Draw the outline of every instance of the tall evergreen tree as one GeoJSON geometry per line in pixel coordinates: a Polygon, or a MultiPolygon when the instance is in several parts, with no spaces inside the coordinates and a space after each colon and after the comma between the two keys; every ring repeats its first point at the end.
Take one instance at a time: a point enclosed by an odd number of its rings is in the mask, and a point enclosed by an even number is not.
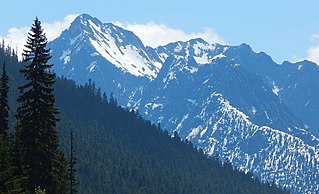
{"type": "Polygon", "coordinates": [[[28,35],[27,42],[23,51],[23,58],[25,63],[24,67],[20,72],[24,75],[26,82],[24,85],[18,87],[20,94],[17,101],[21,104],[17,109],[17,137],[20,147],[22,155],[21,160],[23,164],[27,168],[28,176],[27,187],[30,192],[39,186],[44,189],[48,194],[59,193],[65,193],[66,189],[66,185],[60,185],[66,181],[61,179],[60,173],[66,172],[64,164],[65,160],[63,155],[59,149],[59,140],[56,128],[58,110],[54,107],[55,99],[53,92],[53,85],[55,82],[55,74],[49,71],[53,64],[48,64],[48,60],[51,58],[49,49],[46,49],[47,41],[40,22],[36,17],[28,35]]]}
{"type": "Polygon", "coordinates": [[[8,90],[9,92],[8,81],[9,79],[6,73],[5,65],[5,61],[3,64],[3,68],[2,75],[0,79],[0,193],[7,193],[9,192],[8,185],[10,177],[10,167],[9,150],[8,131],[8,113],[9,109],[8,102],[7,97],[8,99],[8,90]]]}
{"type": "Polygon", "coordinates": [[[8,99],[9,86],[8,85],[9,78],[6,72],[5,63],[4,61],[3,66],[3,68],[2,75],[0,79],[0,134],[5,135],[3,136],[7,137],[8,125],[8,114],[9,110],[8,99]]]}
{"type": "Polygon", "coordinates": [[[76,184],[77,186],[76,173],[76,163],[77,159],[75,155],[74,147],[73,142],[73,131],[71,128],[70,139],[70,157],[68,173],[69,173],[69,194],[73,194],[77,193],[76,184]]]}

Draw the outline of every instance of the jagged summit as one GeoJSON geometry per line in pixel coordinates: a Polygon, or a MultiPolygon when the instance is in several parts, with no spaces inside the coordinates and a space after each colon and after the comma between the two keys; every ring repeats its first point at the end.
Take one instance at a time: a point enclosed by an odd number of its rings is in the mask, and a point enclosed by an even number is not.
{"type": "MultiPolygon", "coordinates": [[[[135,34],[130,31],[126,30],[111,23],[103,23],[96,18],[91,17],[87,14],[82,14],[76,18],[69,28],[62,33],[60,37],[52,42],[51,47],[61,47],[60,53],[54,53],[59,56],[59,58],[62,63],[57,63],[57,65],[65,66],[79,53],[81,53],[81,57],[92,56],[91,66],[89,65],[83,66],[83,68],[87,68],[89,66],[89,71],[93,71],[101,68],[102,63],[97,63],[97,58],[101,59],[102,58],[122,70],[136,76],[144,76],[150,79],[154,79],[161,67],[161,63],[155,60],[153,56],[148,54],[145,47],[139,38],[135,34]]],[[[53,50],[54,52],[58,50],[53,50]]]]}
{"type": "Polygon", "coordinates": [[[230,47],[219,44],[210,44],[201,38],[196,38],[198,39],[192,39],[188,41],[182,42],[184,41],[180,41],[168,44],[165,46],[161,46],[155,49],[162,61],[165,61],[168,57],[172,56],[176,58],[176,59],[180,59],[189,60],[191,57],[195,60],[198,65],[210,64],[211,63],[215,60],[224,57],[223,53],[230,47]]]}
{"type": "Polygon", "coordinates": [[[72,23],[70,24],[74,24],[73,25],[79,22],[80,22],[84,25],[85,25],[89,24],[86,22],[90,20],[97,24],[102,24],[102,22],[98,19],[96,17],[92,17],[92,16],[86,13],[84,13],[76,17],[72,23]]]}

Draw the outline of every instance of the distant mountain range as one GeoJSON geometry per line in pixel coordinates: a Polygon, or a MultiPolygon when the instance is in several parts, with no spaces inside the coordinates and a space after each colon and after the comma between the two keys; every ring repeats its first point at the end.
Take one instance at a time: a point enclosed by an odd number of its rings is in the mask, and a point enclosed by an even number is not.
{"type": "Polygon", "coordinates": [[[295,63],[286,62],[277,65],[266,53],[256,53],[247,45],[231,46],[216,44],[210,44],[201,39],[195,39],[184,42],[177,42],[155,48],[144,46],[140,39],[133,33],[110,23],[104,23],[86,14],[79,15],[67,30],[63,31],[60,37],[49,43],[48,47],[52,49],[52,58],[50,62],[54,63],[54,70],[57,74],[74,80],[79,84],[86,84],[90,78],[95,82],[96,86],[109,93],[113,93],[120,105],[132,109],[137,109],[143,117],[155,123],[160,123],[162,128],[172,133],[176,130],[182,138],[190,140],[195,146],[202,149],[209,155],[219,155],[224,161],[228,160],[235,166],[244,171],[250,171],[263,180],[274,181],[281,187],[285,187],[296,193],[314,193],[319,190],[319,138],[318,121],[319,111],[319,67],[314,63],[307,61],[295,63]]]}

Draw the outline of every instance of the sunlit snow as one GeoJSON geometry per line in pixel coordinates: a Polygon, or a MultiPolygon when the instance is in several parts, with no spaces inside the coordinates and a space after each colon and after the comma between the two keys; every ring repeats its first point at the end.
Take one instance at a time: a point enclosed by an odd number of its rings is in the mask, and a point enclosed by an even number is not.
{"type": "Polygon", "coordinates": [[[117,67],[132,74],[136,76],[145,76],[151,79],[156,78],[158,70],[161,68],[162,64],[158,62],[147,57],[147,55],[144,51],[139,49],[132,45],[128,45],[122,46],[117,45],[117,41],[122,42],[122,40],[117,40],[110,34],[113,28],[106,30],[107,32],[102,31],[100,26],[98,26],[90,20],[88,20],[91,28],[94,33],[94,38],[90,38],[89,40],[91,44],[96,50],[98,53],[117,67]]]}

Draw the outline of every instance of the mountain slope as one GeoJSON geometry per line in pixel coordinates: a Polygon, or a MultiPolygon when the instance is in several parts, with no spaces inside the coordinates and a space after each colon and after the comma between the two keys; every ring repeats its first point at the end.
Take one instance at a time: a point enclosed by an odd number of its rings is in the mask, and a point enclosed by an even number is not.
{"type": "Polygon", "coordinates": [[[318,189],[317,171],[318,167],[318,139],[300,127],[302,123],[296,122],[296,118],[258,75],[252,74],[235,61],[226,59],[227,50],[218,45],[216,49],[224,53],[215,52],[216,56],[226,56],[221,58],[217,57],[209,64],[197,64],[189,47],[197,48],[196,44],[203,44],[203,40],[192,40],[185,43],[178,42],[171,50],[177,50],[176,46],[184,51],[180,56],[174,52],[167,58],[159,75],[144,91],[142,96],[133,97],[127,105],[132,105],[134,101],[139,102],[138,109],[149,119],[162,124],[163,128],[178,132],[182,138],[188,139],[210,155],[218,154],[222,159],[230,161],[241,170],[252,172],[263,180],[274,181],[279,185],[290,188],[297,193],[314,192],[318,189]],[[189,57],[184,57],[184,53],[190,53],[189,57]],[[247,111],[250,115],[245,114],[242,110],[247,111]],[[298,176],[291,175],[298,172],[298,176]],[[184,44],[183,49],[180,48],[184,44]]]}
{"type": "Polygon", "coordinates": [[[278,182],[280,186],[289,188],[296,193],[316,192],[318,183],[318,139],[310,131],[315,131],[317,114],[315,98],[317,94],[316,87],[319,80],[316,74],[319,68],[306,61],[297,64],[285,63],[281,65],[275,63],[264,53],[255,53],[248,45],[244,44],[237,46],[226,46],[218,44],[209,44],[200,38],[184,42],[177,42],[156,48],[145,47],[139,39],[131,33],[111,24],[103,24],[95,18],[85,15],[78,17],[66,31],[58,38],[49,44],[54,55],[63,56],[64,50],[69,52],[72,59],[63,65],[65,57],[54,57],[52,62],[56,64],[54,68],[57,73],[73,79],[80,84],[84,84],[89,77],[100,87],[109,94],[113,92],[120,105],[140,111],[141,115],[155,123],[160,123],[163,129],[167,130],[171,134],[177,132],[184,139],[188,139],[211,156],[218,154],[223,161],[229,160],[239,169],[252,172],[264,180],[278,182]],[[127,59],[138,69],[143,69],[153,73],[136,74],[125,66],[119,66],[126,57],[123,48],[136,48],[138,58],[144,61],[127,59]],[[92,66],[90,65],[100,59],[98,63],[99,73],[90,70],[92,66]],[[79,47],[74,48],[72,41],[63,41],[77,39],[79,47]],[[121,44],[109,43],[110,40],[118,40],[121,44]],[[109,33],[109,28],[117,29],[115,33],[109,33]],[[108,54],[110,48],[118,54],[108,54]],[[87,29],[73,34],[77,29],[87,29]],[[75,69],[70,76],[68,69],[75,69]],[[298,174],[298,177],[290,177],[291,174],[298,174]],[[311,107],[306,106],[311,102],[311,107]],[[80,36],[81,32],[86,34],[80,36]]]}
{"type": "MultiPolygon", "coordinates": [[[[59,56],[59,60],[63,61],[63,67],[67,67],[71,60],[76,59],[78,54],[89,55],[95,58],[102,58],[121,70],[136,76],[144,76],[150,79],[154,79],[162,65],[150,54],[149,54],[139,38],[129,31],[125,30],[110,23],[104,24],[97,19],[85,14],[83,14],[75,19],[75,20],[71,25],[76,27],[63,31],[60,38],[65,42],[55,41],[50,46],[55,47],[60,46],[60,49],[66,48],[63,52],[57,53],[53,52],[54,55],[59,56]],[[83,42],[89,43],[91,48],[86,48],[83,42]]],[[[91,72],[98,70],[102,66],[96,63],[91,63],[87,70],[91,72]]]]}
{"type": "Polygon", "coordinates": [[[117,94],[134,92],[140,85],[143,85],[156,77],[158,72],[162,65],[159,59],[148,52],[148,48],[144,47],[140,39],[131,32],[116,26],[110,23],[104,24],[97,19],[85,14],[76,18],[72,23],[70,28],[62,32],[61,36],[57,39],[49,43],[47,47],[52,48],[52,56],[54,56],[50,62],[55,63],[54,70],[58,75],[63,75],[68,78],[76,80],[81,84],[87,83],[89,79],[93,79],[105,91],[111,91],[117,94]]]}
{"type": "MultiPolygon", "coordinates": [[[[77,167],[79,179],[78,193],[85,193],[255,193],[279,193],[287,193],[267,184],[262,184],[257,180],[251,178],[251,174],[246,174],[233,170],[232,166],[226,163],[222,166],[216,159],[208,158],[202,153],[194,149],[188,141],[184,143],[177,137],[172,138],[165,132],[140,117],[136,112],[123,109],[117,106],[114,100],[102,99],[92,85],[77,87],[73,81],[58,78],[55,88],[56,105],[61,112],[58,127],[62,141],[62,148],[67,154],[69,150],[69,134],[71,129],[73,130],[77,159],[77,167]]],[[[10,105],[13,115],[16,107],[16,87],[24,81],[18,70],[23,64],[17,62],[17,60],[7,56],[3,56],[0,48],[0,59],[8,62],[8,72],[10,76],[10,105]]]]}
{"type": "Polygon", "coordinates": [[[319,122],[316,118],[318,114],[319,102],[316,100],[319,96],[319,91],[316,89],[319,85],[319,68],[317,64],[307,61],[303,61],[295,63],[291,63],[287,61],[281,64],[275,64],[269,56],[262,52],[257,54],[250,49],[243,55],[236,55],[236,50],[229,50],[229,55],[233,55],[235,60],[239,61],[239,63],[251,72],[257,74],[273,91],[287,106],[291,112],[304,122],[304,123],[309,130],[318,136],[319,132],[318,128],[319,122]]]}

